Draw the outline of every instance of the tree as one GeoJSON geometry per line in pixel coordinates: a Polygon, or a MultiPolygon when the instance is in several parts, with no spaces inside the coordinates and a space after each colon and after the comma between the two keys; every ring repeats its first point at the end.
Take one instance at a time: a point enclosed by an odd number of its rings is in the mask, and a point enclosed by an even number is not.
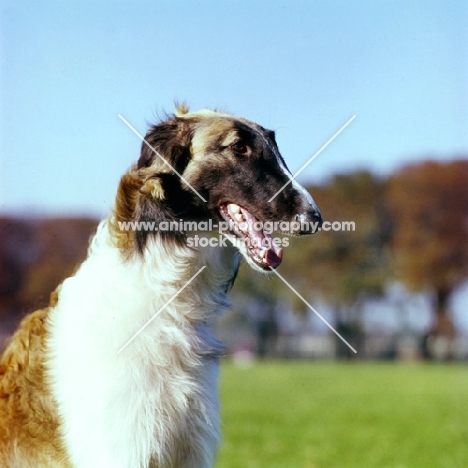
{"type": "Polygon", "coordinates": [[[291,283],[305,296],[315,295],[322,298],[335,308],[336,326],[343,335],[358,334],[361,328],[361,313],[362,305],[366,298],[381,295],[390,275],[387,245],[390,232],[390,226],[384,203],[385,182],[365,170],[356,173],[335,176],[326,186],[309,187],[321,211],[325,221],[333,222],[354,221],[355,230],[351,231],[322,231],[309,238],[293,240],[289,249],[285,252],[284,271],[291,283]]]}
{"type": "Polygon", "coordinates": [[[468,160],[456,160],[448,163],[429,162],[405,167],[390,180],[387,196],[395,226],[392,241],[396,274],[406,285],[415,290],[430,289],[434,294],[434,316],[433,333],[440,336],[453,336],[454,330],[448,309],[448,301],[455,288],[468,277],[468,160]]]}
{"type": "Polygon", "coordinates": [[[388,238],[388,229],[383,202],[384,182],[367,172],[363,171],[351,174],[335,176],[328,186],[309,187],[322,212],[325,222],[344,222],[349,221],[354,223],[354,230],[330,230],[317,233],[312,238],[298,239],[292,243],[292,248],[287,254],[285,269],[298,281],[308,285],[308,288],[318,290],[326,299],[352,305],[362,294],[377,295],[381,293],[388,274],[388,262],[384,246],[388,238]]]}
{"type": "Polygon", "coordinates": [[[13,330],[16,322],[27,312],[48,305],[50,294],[62,280],[73,273],[78,265],[85,257],[90,235],[96,229],[97,221],[92,219],[34,219],[0,218],[0,348],[2,346],[1,335],[6,334],[13,330]]]}
{"type": "Polygon", "coordinates": [[[24,281],[19,296],[23,304],[30,309],[34,309],[46,306],[49,302],[49,296],[63,280],[74,273],[79,265],[85,259],[90,238],[97,226],[97,220],[86,218],[53,218],[49,219],[37,219],[27,221],[35,235],[31,242],[31,247],[34,251],[34,256],[30,256],[24,275],[24,281]]]}

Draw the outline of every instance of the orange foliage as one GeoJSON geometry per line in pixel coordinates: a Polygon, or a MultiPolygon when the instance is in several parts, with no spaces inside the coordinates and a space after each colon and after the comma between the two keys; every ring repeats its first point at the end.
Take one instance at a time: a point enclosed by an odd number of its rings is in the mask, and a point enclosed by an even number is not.
{"type": "Polygon", "coordinates": [[[468,160],[456,160],[448,163],[428,162],[418,165],[408,166],[391,178],[388,191],[388,199],[394,221],[393,251],[397,275],[401,280],[414,289],[429,289],[435,292],[435,304],[436,320],[433,332],[444,335],[452,335],[454,331],[448,313],[448,301],[454,288],[468,277],[468,160]]]}
{"type": "Polygon", "coordinates": [[[468,276],[468,161],[460,161],[445,164],[432,162],[406,167],[392,178],[389,185],[388,198],[395,224],[393,243],[398,275],[409,285],[418,289],[426,287],[451,290],[460,282],[468,276]]]}

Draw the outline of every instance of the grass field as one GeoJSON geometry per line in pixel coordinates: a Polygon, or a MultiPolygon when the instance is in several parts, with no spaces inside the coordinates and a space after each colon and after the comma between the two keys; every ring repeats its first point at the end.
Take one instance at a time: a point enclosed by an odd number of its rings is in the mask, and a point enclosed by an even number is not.
{"type": "Polygon", "coordinates": [[[468,468],[468,365],[327,364],[319,363],[276,362],[257,364],[248,368],[239,368],[227,363],[222,365],[220,385],[224,436],[216,468],[413,468],[468,468]]]}

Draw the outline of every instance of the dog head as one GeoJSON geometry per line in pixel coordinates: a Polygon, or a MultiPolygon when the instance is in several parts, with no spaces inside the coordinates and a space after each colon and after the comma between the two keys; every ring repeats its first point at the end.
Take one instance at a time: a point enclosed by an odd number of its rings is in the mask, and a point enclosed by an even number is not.
{"type": "MultiPolygon", "coordinates": [[[[240,250],[248,262],[257,269],[266,270],[277,267],[281,263],[282,249],[273,242],[265,243],[271,236],[260,225],[273,222],[283,233],[300,235],[314,232],[321,223],[321,215],[310,194],[293,179],[276,145],[275,133],[252,122],[223,113],[205,110],[191,113],[183,106],[178,108],[177,114],[154,126],[147,132],[138,163],[125,175],[120,184],[115,213],[116,220],[151,221],[204,220],[213,219],[215,223],[223,222],[229,226],[223,234],[232,239],[241,239],[240,250]]],[[[138,249],[143,250],[148,235],[155,234],[141,230],[135,233],[134,240],[138,249]]],[[[172,235],[177,241],[184,241],[184,235],[179,231],[159,235],[172,235]]]]}

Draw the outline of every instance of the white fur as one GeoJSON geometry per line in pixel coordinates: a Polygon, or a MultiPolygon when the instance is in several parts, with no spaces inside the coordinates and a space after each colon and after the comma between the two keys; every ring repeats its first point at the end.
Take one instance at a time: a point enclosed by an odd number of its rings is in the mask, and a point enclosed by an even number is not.
{"type": "Polygon", "coordinates": [[[211,320],[228,305],[224,291],[232,275],[236,255],[234,249],[208,249],[197,251],[161,241],[156,237],[149,240],[144,255],[125,260],[111,242],[107,222],[103,221],[90,247],[88,258],[74,276],[64,282],[59,292],[59,302],[50,315],[49,365],[48,372],[62,422],[62,430],[67,451],[75,468],[205,468],[213,466],[219,431],[217,386],[219,344],[210,333],[211,320]],[[118,355],[118,350],[204,265],[208,266],[177,298],[170,303],[132,343],[118,355]]]}

